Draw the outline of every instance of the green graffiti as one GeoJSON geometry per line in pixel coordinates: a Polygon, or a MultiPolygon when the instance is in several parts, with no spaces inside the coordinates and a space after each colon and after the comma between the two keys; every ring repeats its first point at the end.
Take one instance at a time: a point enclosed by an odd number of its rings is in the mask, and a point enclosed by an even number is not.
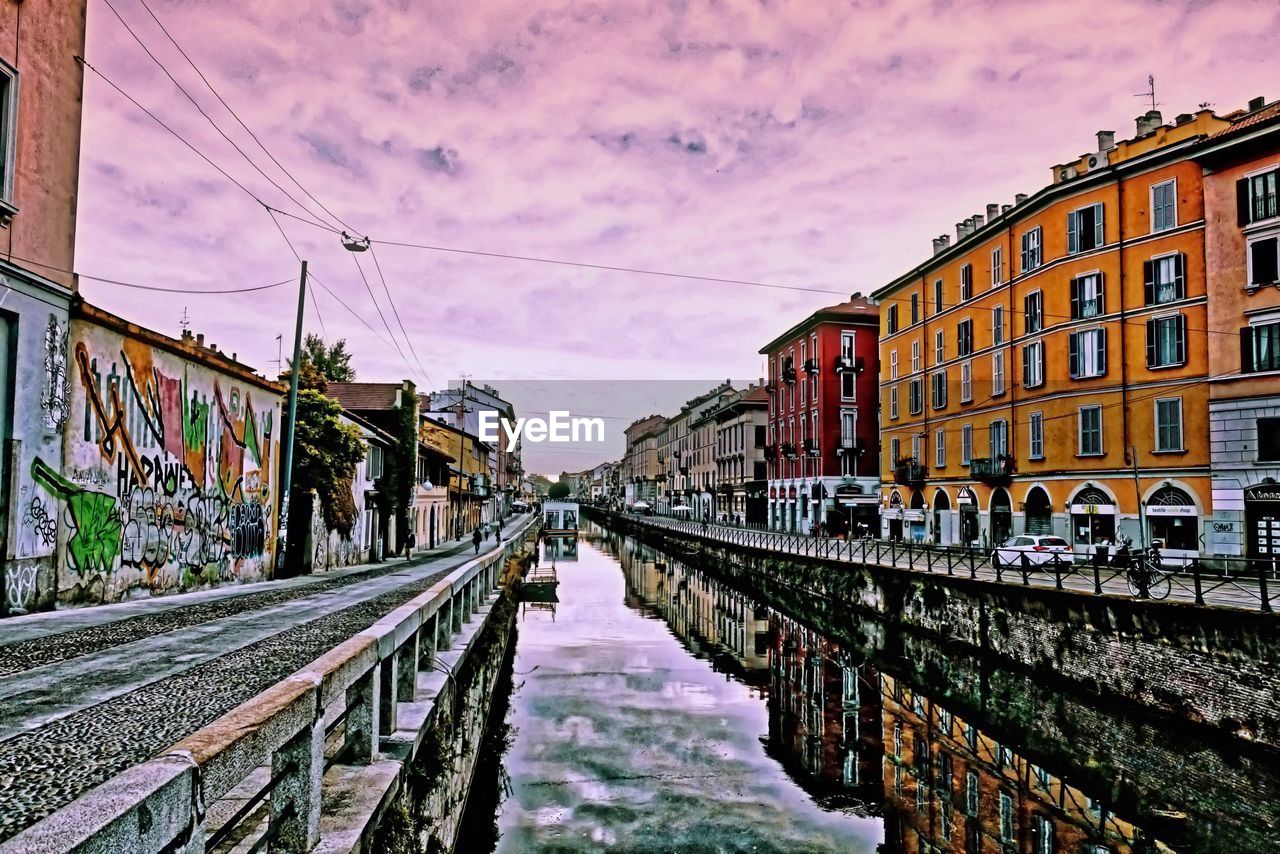
{"type": "Polygon", "coordinates": [[[188,388],[185,378],[183,384],[184,390],[183,425],[184,445],[188,454],[197,453],[203,458],[206,453],[206,444],[208,433],[208,419],[210,411],[210,404],[198,402],[194,391],[187,397],[188,388]]]}
{"type": "Polygon", "coordinates": [[[32,461],[31,474],[33,479],[60,500],[66,502],[70,517],[72,533],[66,546],[74,566],[81,575],[94,572],[111,573],[120,548],[122,528],[114,497],[103,493],[86,490],[66,479],[41,459],[37,458],[32,461]]]}

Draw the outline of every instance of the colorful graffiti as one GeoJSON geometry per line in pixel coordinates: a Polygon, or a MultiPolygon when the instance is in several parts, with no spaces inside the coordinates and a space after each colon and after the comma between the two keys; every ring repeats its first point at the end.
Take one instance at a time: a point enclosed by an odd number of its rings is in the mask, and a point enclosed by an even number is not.
{"type": "Polygon", "coordinates": [[[67,347],[68,331],[58,320],[56,315],[50,314],[45,336],[45,357],[44,361],[45,377],[41,395],[41,406],[44,411],[45,424],[48,429],[55,430],[61,429],[69,413],[69,386],[67,360],[67,347]]]}
{"type": "Polygon", "coordinates": [[[112,576],[108,598],[138,583],[158,590],[240,577],[246,569],[256,577],[269,572],[272,515],[269,471],[274,407],[260,417],[248,392],[233,386],[224,394],[225,375],[186,358],[166,355],[133,337],[116,337],[118,358],[94,357],[86,340],[75,340],[73,357],[76,382],[69,402],[82,419],[66,440],[66,477],[38,458],[32,465],[32,477],[65,507],[65,566],[84,584],[96,576],[112,576]]]}

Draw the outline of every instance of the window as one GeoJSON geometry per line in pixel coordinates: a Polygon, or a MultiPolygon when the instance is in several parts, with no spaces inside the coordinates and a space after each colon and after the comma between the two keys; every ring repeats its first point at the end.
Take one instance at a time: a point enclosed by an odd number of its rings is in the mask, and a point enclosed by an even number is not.
{"type": "Polygon", "coordinates": [[[1078,454],[1083,455],[1099,455],[1103,454],[1102,433],[1102,408],[1099,404],[1080,407],[1078,413],[1078,454]]]}
{"type": "Polygon", "coordinates": [[[1176,207],[1176,181],[1172,179],[1151,186],[1151,232],[1159,232],[1173,228],[1177,226],[1176,207]]]}
{"type": "Polygon", "coordinates": [[[1241,329],[1241,372],[1246,373],[1280,370],[1280,320],[1248,326],[1241,329]]]}
{"type": "Polygon", "coordinates": [[[1013,803],[1012,798],[1006,793],[1000,792],[1000,838],[1003,843],[1011,843],[1014,839],[1014,826],[1013,803]]]}
{"type": "Polygon", "coordinates": [[[972,362],[963,362],[960,367],[960,399],[962,403],[972,402],[972,362]]]}
{"type": "Polygon", "coordinates": [[[1238,224],[1245,225],[1277,216],[1277,184],[1280,169],[1273,169],[1267,172],[1241,179],[1237,183],[1238,224]]]}
{"type": "Polygon", "coordinates": [[[1005,393],[1005,353],[1001,351],[993,354],[992,361],[992,395],[995,396],[1005,393]]]}
{"type": "Polygon", "coordinates": [[[1044,459],[1043,431],[1043,412],[1034,412],[1029,415],[1029,455],[1031,459],[1044,459]]]}
{"type": "Polygon", "coordinates": [[[978,773],[969,770],[966,774],[965,801],[965,809],[967,814],[974,817],[978,814],[980,794],[978,773]]]}
{"type": "Polygon", "coordinates": [[[895,758],[902,758],[903,750],[903,736],[904,728],[902,722],[895,723],[893,738],[893,754],[895,758]]]}
{"type": "Polygon", "coordinates": [[[375,480],[383,476],[383,448],[371,445],[367,447],[366,456],[366,478],[370,480],[375,480]]]}
{"type": "Polygon", "coordinates": [[[973,292],[973,272],[971,264],[965,264],[960,271],[960,301],[966,301],[972,298],[973,292]]]}
{"type": "Polygon", "coordinates": [[[1032,854],[1054,854],[1054,830],[1052,821],[1045,815],[1037,815],[1033,817],[1032,832],[1032,854]]]}
{"type": "Polygon", "coordinates": [[[1045,346],[1041,339],[1024,346],[1022,350],[1022,383],[1025,388],[1035,388],[1044,384],[1045,380],[1044,360],[1045,346]]]}
{"type": "Polygon", "coordinates": [[[1071,316],[1073,320],[1093,318],[1105,314],[1105,296],[1103,284],[1103,276],[1099,273],[1091,273],[1073,278],[1070,285],[1070,298],[1071,316]]]}
{"type": "Polygon", "coordinates": [[[945,370],[931,375],[931,385],[932,405],[935,410],[939,410],[945,408],[947,404],[947,393],[948,381],[947,372],[945,370]]]}
{"type": "Polygon", "coordinates": [[[1024,296],[1024,334],[1032,334],[1040,331],[1044,326],[1043,309],[1043,295],[1041,291],[1035,291],[1024,296]]]}
{"type": "Polygon", "coordinates": [[[993,421],[989,424],[989,451],[992,459],[1008,456],[1008,422],[1002,419],[993,421]]]}
{"type": "Polygon", "coordinates": [[[890,386],[889,413],[891,419],[896,419],[899,417],[898,406],[898,385],[890,386]]]}
{"type": "MultiPolygon", "coordinates": [[[[853,400],[856,396],[856,375],[850,371],[845,371],[840,374],[841,380],[841,396],[843,400],[853,400]]],[[[813,390],[811,400],[817,402],[818,395],[817,395],[816,386],[813,390]]],[[[813,377],[814,381],[818,378],[813,377]]]]}
{"type": "Polygon", "coordinates": [[[920,305],[919,307],[920,295],[917,293],[913,293],[910,298],[911,312],[911,324],[914,325],[919,322],[920,318],[920,305]]]}
{"type": "Polygon", "coordinates": [[[934,313],[940,313],[944,308],[944,301],[943,294],[944,286],[941,278],[934,281],[934,313]]]}
{"type": "Polygon", "coordinates": [[[1041,228],[1038,226],[1023,233],[1021,237],[1021,269],[1024,274],[1037,268],[1042,265],[1041,238],[1041,228]]]}
{"type": "Polygon", "coordinates": [[[1257,286],[1274,284],[1280,281],[1280,259],[1277,254],[1280,250],[1280,237],[1273,234],[1250,240],[1248,247],[1249,286],[1257,286]]]}
{"type": "Polygon", "coordinates": [[[913,341],[911,345],[911,369],[913,373],[921,370],[921,346],[919,341],[913,341]]]}
{"type": "Polygon", "coordinates": [[[945,360],[945,338],[943,330],[937,330],[935,333],[935,365],[941,365],[945,360]]]}
{"type": "Polygon", "coordinates": [[[1104,232],[1104,209],[1102,204],[1094,204],[1068,213],[1068,254],[1075,254],[1100,247],[1105,243],[1104,232]]]}
{"type": "Polygon", "coordinates": [[[1101,327],[1069,333],[1069,375],[1073,378],[1089,378],[1103,376],[1106,372],[1106,330],[1101,327]]]}
{"type": "Polygon", "coordinates": [[[972,425],[967,424],[962,426],[961,433],[961,465],[969,465],[972,457],[972,425]]]}
{"type": "Polygon", "coordinates": [[[889,378],[895,381],[898,377],[899,364],[898,357],[898,352],[896,349],[890,352],[890,373],[889,378]]]}
{"type": "Polygon", "coordinates": [[[1265,417],[1256,419],[1256,428],[1258,439],[1258,445],[1257,460],[1261,462],[1269,462],[1280,461],[1280,417],[1265,417]]]}
{"type": "Polygon", "coordinates": [[[992,344],[995,346],[1001,345],[1004,341],[1004,306],[997,305],[992,308],[992,344]]]}
{"type": "Polygon", "coordinates": [[[1174,366],[1184,364],[1186,360],[1186,330],[1185,315],[1178,314],[1170,316],[1149,319],[1146,323],[1147,347],[1147,365],[1152,368],[1174,366]]]}
{"type": "Polygon", "coordinates": [[[1159,399],[1155,400],[1156,438],[1156,452],[1174,452],[1184,450],[1182,422],[1182,398],[1159,399]]]}
{"type": "Polygon", "coordinates": [[[945,430],[940,429],[935,432],[935,465],[939,468],[944,468],[946,464],[945,430]]]}
{"type": "Polygon", "coordinates": [[[921,378],[917,378],[909,381],[908,385],[909,393],[909,410],[910,414],[915,415],[920,414],[923,408],[922,393],[922,388],[923,384],[921,378]]]}
{"type": "Polygon", "coordinates": [[[973,344],[972,319],[966,319],[957,324],[957,355],[961,357],[971,355],[973,351],[973,344]]]}
{"type": "MultiPolygon", "coordinates": [[[[891,456],[892,464],[896,466],[901,458],[901,445],[900,438],[894,437],[891,441],[891,456]]],[[[895,755],[900,755],[900,751],[895,755]]]]}
{"type": "Polygon", "coordinates": [[[895,334],[898,330],[898,306],[895,304],[888,307],[886,313],[886,330],[887,334],[895,334]]]}
{"type": "Polygon", "coordinates": [[[948,800],[942,803],[941,808],[941,821],[942,823],[941,832],[943,840],[947,842],[951,841],[953,837],[953,829],[954,821],[952,803],[948,800]]]}
{"type": "Polygon", "coordinates": [[[991,253],[991,284],[993,288],[998,286],[1003,283],[1004,276],[1003,263],[1003,246],[996,246],[991,253]]]}
{"type": "Polygon", "coordinates": [[[18,71],[0,59],[0,202],[12,207],[14,190],[13,186],[17,130],[18,88],[18,71]]]}
{"type": "Polygon", "coordinates": [[[1144,261],[1144,299],[1146,305],[1164,304],[1185,298],[1185,256],[1180,253],[1144,261]]]}

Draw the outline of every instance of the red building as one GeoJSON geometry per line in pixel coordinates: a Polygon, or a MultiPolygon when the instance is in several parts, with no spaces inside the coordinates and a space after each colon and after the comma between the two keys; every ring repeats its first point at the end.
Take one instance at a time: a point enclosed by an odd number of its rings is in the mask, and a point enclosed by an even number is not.
{"type": "Polygon", "coordinates": [[[783,333],[759,351],[768,358],[769,428],[768,449],[769,524],[772,529],[808,533],[816,520],[832,533],[843,532],[860,522],[878,530],[877,508],[878,474],[878,306],[856,293],[849,301],[820,309],[783,333]]]}

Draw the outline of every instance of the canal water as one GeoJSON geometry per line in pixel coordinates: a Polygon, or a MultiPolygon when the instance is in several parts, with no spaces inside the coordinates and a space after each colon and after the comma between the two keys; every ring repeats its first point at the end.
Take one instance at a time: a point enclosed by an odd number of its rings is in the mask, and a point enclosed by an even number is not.
{"type": "Polygon", "coordinates": [[[652,851],[1030,852],[1271,851],[1274,847],[1280,788],[1274,762],[1105,711],[1050,697],[1047,712],[996,710],[987,720],[961,702],[939,702],[918,678],[897,676],[890,662],[870,660],[864,648],[832,638],[874,635],[866,626],[825,630],[801,614],[783,614],[644,544],[589,525],[575,548],[543,543],[542,568],[553,562],[559,579],[558,603],[524,603],[518,616],[509,695],[497,705],[504,718],[480,767],[459,848],[470,851],[652,851]],[[1048,718],[1034,747],[1006,738],[1038,713],[1048,718]],[[1095,721],[1097,731],[1068,738],[1063,719],[1095,721]]]}

